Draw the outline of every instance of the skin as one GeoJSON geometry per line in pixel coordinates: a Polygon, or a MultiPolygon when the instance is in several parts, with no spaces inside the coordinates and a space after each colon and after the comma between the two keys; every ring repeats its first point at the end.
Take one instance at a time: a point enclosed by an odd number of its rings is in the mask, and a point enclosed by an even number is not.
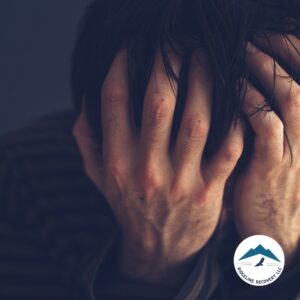
{"type": "MultiPolygon", "coordinates": [[[[120,273],[127,277],[148,283],[157,283],[174,287],[182,284],[193,267],[197,253],[204,247],[215,230],[221,214],[225,185],[243,151],[243,127],[241,122],[232,127],[226,139],[213,159],[208,163],[202,157],[210,125],[213,80],[205,53],[194,53],[190,75],[186,105],[174,149],[169,149],[170,133],[176,98],[177,84],[168,80],[163,67],[161,55],[157,54],[155,65],[146,92],[142,120],[142,128],[138,132],[134,127],[130,115],[128,102],[127,55],[126,51],[121,51],[116,57],[103,85],[101,98],[102,112],[103,140],[101,144],[94,138],[86,118],[84,102],[81,113],[73,127],[73,134],[78,144],[87,174],[105,196],[122,230],[122,245],[118,257],[118,268],[120,273]]],[[[299,225],[299,207],[300,189],[298,183],[300,159],[296,159],[299,152],[300,142],[296,129],[299,125],[300,95],[298,86],[294,81],[292,93],[287,94],[287,79],[279,79],[275,90],[276,97],[282,112],[282,120],[273,112],[250,115],[253,108],[263,101],[262,94],[245,81],[246,97],[243,108],[256,134],[255,141],[255,154],[246,171],[237,181],[234,186],[234,201],[235,221],[241,238],[254,234],[266,234],[276,239],[284,248],[287,256],[290,260],[297,250],[300,230],[299,225]],[[292,166],[286,143],[283,137],[284,128],[290,137],[295,157],[292,166]]],[[[273,78],[273,71],[269,67],[270,57],[255,48],[247,54],[247,62],[255,75],[268,89],[273,78]]],[[[171,56],[171,61],[176,74],[180,69],[180,60],[175,56],[171,56]]]]}
{"type": "MultiPolygon", "coordinates": [[[[287,264],[291,262],[299,248],[300,222],[300,184],[300,137],[299,133],[300,123],[300,87],[286,72],[278,63],[276,67],[276,82],[274,88],[273,81],[273,59],[268,55],[253,45],[248,44],[247,64],[254,75],[263,85],[270,95],[274,95],[281,114],[280,118],[274,111],[261,112],[251,116],[254,109],[264,104],[265,100],[261,93],[249,84],[245,86],[247,94],[243,107],[244,112],[248,115],[251,125],[255,133],[255,154],[249,164],[246,172],[238,179],[235,189],[234,203],[236,227],[242,238],[256,234],[265,234],[277,240],[284,250],[287,264]],[[288,136],[293,155],[292,161],[287,140],[284,135],[284,130],[288,136]]],[[[299,75],[300,69],[300,56],[294,48],[279,35],[272,35],[270,41],[274,52],[291,65],[299,75]]],[[[258,45],[265,51],[271,51],[270,46],[263,40],[257,40],[258,45]]],[[[289,37],[300,51],[300,41],[294,37],[289,37]]]]}

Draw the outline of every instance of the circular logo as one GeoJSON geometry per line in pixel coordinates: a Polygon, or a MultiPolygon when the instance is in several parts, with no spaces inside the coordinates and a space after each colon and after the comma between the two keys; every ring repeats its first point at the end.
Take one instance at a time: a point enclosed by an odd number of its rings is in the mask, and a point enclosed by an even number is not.
{"type": "Polygon", "coordinates": [[[240,243],[235,252],[234,257],[234,267],[239,277],[248,284],[256,286],[264,286],[272,283],[280,276],[284,268],[284,253],[280,245],[273,239],[264,235],[255,235],[247,238],[240,243]]]}

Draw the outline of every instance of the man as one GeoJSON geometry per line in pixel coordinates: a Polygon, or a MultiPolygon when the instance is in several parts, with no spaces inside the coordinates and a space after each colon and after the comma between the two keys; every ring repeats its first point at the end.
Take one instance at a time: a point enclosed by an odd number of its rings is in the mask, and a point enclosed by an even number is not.
{"type": "MultiPolygon", "coordinates": [[[[186,7],[188,17],[193,9],[179,1],[175,3],[160,2],[144,3],[144,8],[136,1],[114,2],[96,1],[90,6],[73,58],[73,78],[75,99],[82,108],[78,118],[64,115],[44,120],[31,128],[6,137],[2,142],[1,185],[1,238],[3,247],[0,295],[5,299],[198,299],[249,299],[254,297],[284,299],[293,299],[299,290],[296,281],[299,271],[299,196],[297,151],[298,143],[299,85],[283,67],[277,63],[275,87],[273,83],[274,68],[271,54],[276,55],[299,74],[299,41],[295,35],[288,35],[293,44],[288,44],[282,34],[272,34],[266,39],[256,39],[256,46],[249,42],[242,48],[245,54],[243,58],[251,73],[261,85],[261,91],[245,76],[239,81],[242,94],[241,109],[235,124],[230,121],[217,125],[226,129],[222,138],[210,130],[225,118],[216,119],[218,73],[212,63],[213,54],[197,47],[192,47],[183,39],[158,48],[155,42],[152,48],[153,63],[144,86],[144,98],[138,97],[143,109],[132,105],[132,76],[139,73],[143,79],[148,72],[134,72],[148,63],[134,67],[132,52],[137,54],[137,46],[141,46],[138,33],[145,30],[133,23],[134,33],[120,25],[136,13],[148,25],[144,17],[147,12],[150,19],[158,13],[174,12],[171,8],[186,7]],[[233,250],[240,240],[252,234],[265,234],[277,240],[284,249],[287,265],[285,273],[273,284],[264,288],[251,288],[239,281],[232,267],[233,250]],[[110,31],[111,42],[100,36],[110,58],[110,62],[90,45],[98,42],[89,36],[96,29],[110,31]],[[247,129],[252,128],[254,135],[254,152],[240,172],[237,168],[245,147],[247,129]],[[274,109],[264,110],[258,108],[269,106],[263,92],[274,97],[274,109]],[[209,134],[216,144],[205,152],[205,148],[209,141],[209,134]],[[96,62],[103,64],[97,77],[91,73],[99,67],[96,62]],[[185,99],[184,106],[178,107],[180,96],[185,99]],[[121,22],[111,29],[108,24],[116,24],[116,18],[121,22]],[[71,129],[79,148],[80,154],[72,137],[71,129]],[[95,50],[89,56],[85,48],[95,50]],[[176,108],[182,115],[176,120],[176,108]],[[127,15],[124,7],[132,9],[127,15]],[[222,244],[222,252],[215,248],[222,244]]],[[[149,40],[162,33],[149,26],[149,40]]],[[[227,108],[236,104],[221,93],[227,108]]],[[[173,16],[176,22],[189,19],[179,17],[180,11],[175,12],[173,16]]],[[[228,109],[218,115],[227,117],[230,113],[228,109]]],[[[199,0],[199,12],[206,12],[199,0]]],[[[182,28],[189,29],[188,22],[183,21],[182,28]]],[[[157,28],[165,32],[165,26],[158,24],[157,28]]],[[[134,77],[139,84],[139,77],[134,77]]]]}

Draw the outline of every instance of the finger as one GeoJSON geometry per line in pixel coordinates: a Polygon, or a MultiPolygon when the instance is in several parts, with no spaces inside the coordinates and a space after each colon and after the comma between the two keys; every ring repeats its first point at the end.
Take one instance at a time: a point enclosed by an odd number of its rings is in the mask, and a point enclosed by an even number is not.
{"type": "Polygon", "coordinates": [[[252,44],[248,43],[247,50],[248,48],[247,62],[251,71],[260,81],[264,86],[270,95],[274,95],[276,102],[279,106],[281,115],[287,134],[292,137],[299,139],[298,129],[300,125],[300,120],[299,116],[300,110],[300,91],[299,86],[287,73],[279,64],[275,62],[276,69],[276,82],[274,87],[274,62],[272,58],[257,48],[252,44]]]}
{"type": "MultiPolygon", "coordinates": [[[[140,145],[143,155],[143,159],[161,161],[159,160],[167,158],[173,117],[176,103],[177,89],[177,83],[173,80],[168,78],[164,65],[162,56],[160,52],[157,52],[156,58],[153,70],[146,91],[143,111],[140,141],[140,145]]],[[[169,54],[170,63],[177,77],[179,76],[180,68],[181,66],[179,58],[175,55],[169,54]]]]}
{"type": "Polygon", "coordinates": [[[174,163],[178,173],[182,173],[185,177],[187,173],[194,174],[199,173],[201,160],[208,134],[211,120],[211,107],[213,87],[213,82],[206,52],[199,52],[193,54],[189,75],[188,91],[186,101],[185,107],[176,142],[174,152],[174,163]]]}
{"type": "Polygon", "coordinates": [[[133,136],[130,116],[128,96],[128,84],[127,61],[127,50],[123,50],[117,54],[111,66],[108,74],[103,84],[102,91],[102,117],[103,139],[103,157],[105,158],[110,157],[112,160],[121,159],[132,145],[132,140],[133,136]]]}
{"type": "Polygon", "coordinates": [[[102,169],[101,150],[101,143],[97,140],[93,134],[88,122],[86,114],[85,101],[83,99],[82,109],[78,117],[73,126],[72,131],[74,137],[76,141],[83,160],[84,168],[87,174],[100,190],[102,190],[102,183],[103,181],[101,176],[103,173],[102,169]]]}
{"type": "Polygon", "coordinates": [[[220,148],[209,163],[206,164],[207,166],[205,170],[205,176],[207,184],[224,184],[234,169],[243,151],[244,141],[244,127],[242,122],[238,119],[237,125],[233,124],[230,129],[229,132],[220,148]]]}
{"type": "Polygon", "coordinates": [[[293,35],[285,35],[274,33],[268,33],[267,36],[259,35],[255,38],[255,43],[263,50],[269,53],[274,54],[280,57],[291,67],[300,74],[300,40],[293,35]]]}
{"type": "Polygon", "coordinates": [[[284,150],[284,130],[283,123],[273,110],[271,111],[262,94],[257,91],[249,82],[245,83],[245,87],[246,91],[245,100],[242,106],[242,109],[248,117],[248,119],[255,133],[254,157],[257,161],[271,166],[282,161],[284,150]]]}

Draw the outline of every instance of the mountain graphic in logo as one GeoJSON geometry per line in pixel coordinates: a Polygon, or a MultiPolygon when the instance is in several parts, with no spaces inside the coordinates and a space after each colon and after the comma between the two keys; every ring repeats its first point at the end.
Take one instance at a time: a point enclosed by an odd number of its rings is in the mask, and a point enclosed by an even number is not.
{"type": "Polygon", "coordinates": [[[269,249],[265,249],[260,243],[255,249],[252,248],[242,256],[239,260],[241,260],[258,255],[262,255],[269,258],[277,261],[280,262],[280,261],[269,249]]]}

